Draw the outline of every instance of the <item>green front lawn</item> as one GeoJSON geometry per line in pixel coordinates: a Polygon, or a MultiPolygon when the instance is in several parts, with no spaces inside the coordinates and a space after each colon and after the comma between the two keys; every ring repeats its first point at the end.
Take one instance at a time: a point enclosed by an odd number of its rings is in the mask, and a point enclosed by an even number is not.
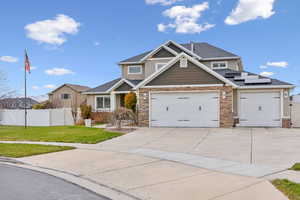
{"type": "Polygon", "coordinates": [[[290,181],[286,179],[277,179],[273,181],[272,180],[273,185],[279,190],[285,194],[290,200],[300,200],[300,184],[295,183],[290,181]]]}
{"type": "Polygon", "coordinates": [[[300,163],[296,163],[293,167],[290,168],[290,170],[300,171],[300,163]]]}
{"type": "Polygon", "coordinates": [[[93,128],[89,128],[81,126],[74,126],[52,127],[28,127],[26,130],[24,127],[8,126],[0,126],[0,140],[5,141],[32,141],[55,142],[78,143],[94,144],[122,135],[122,133],[112,132],[107,131],[103,129],[93,128]]]}
{"type": "Polygon", "coordinates": [[[73,147],[59,146],[42,145],[34,144],[8,144],[0,143],[0,156],[10,157],[17,158],[35,155],[49,153],[61,151],[74,149],[73,147]]]}

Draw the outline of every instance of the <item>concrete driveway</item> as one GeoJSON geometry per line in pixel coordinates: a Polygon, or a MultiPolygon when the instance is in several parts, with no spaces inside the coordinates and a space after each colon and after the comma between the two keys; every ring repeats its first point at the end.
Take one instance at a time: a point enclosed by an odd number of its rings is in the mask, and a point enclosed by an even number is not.
{"type": "Polygon", "coordinates": [[[295,129],[248,129],[244,128],[230,129],[212,129],[156,128],[143,128],[129,134],[99,144],[82,146],[75,150],[54,153],[24,158],[19,160],[35,166],[45,167],[74,174],[75,176],[84,178],[116,190],[123,192],[134,199],[152,199],[159,200],[171,199],[178,200],[185,199],[194,200],[199,199],[208,200],[212,199],[223,200],[262,200],[269,199],[276,200],[287,199],[268,182],[264,177],[282,170],[299,160],[299,148],[300,132],[295,129]]]}
{"type": "Polygon", "coordinates": [[[157,150],[169,152],[175,152],[186,153],[227,160],[247,164],[251,164],[266,165],[274,167],[288,168],[296,162],[300,162],[300,150],[299,146],[300,142],[300,129],[263,128],[234,128],[230,129],[214,128],[151,128],[149,129],[145,128],[107,142],[99,144],[99,148],[107,150],[127,151],[140,148],[157,150]]]}

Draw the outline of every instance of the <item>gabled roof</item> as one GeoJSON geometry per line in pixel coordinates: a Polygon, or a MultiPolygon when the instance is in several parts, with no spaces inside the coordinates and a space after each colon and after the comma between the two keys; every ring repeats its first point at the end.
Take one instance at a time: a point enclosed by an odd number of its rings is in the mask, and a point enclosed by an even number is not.
{"type": "Polygon", "coordinates": [[[86,94],[106,94],[110,93],[110,92],[118,87],[123,83],[125,82],[131,86],[134,87],[142,81],[143,80],[131,80],[119,78],[118,78],[111,81],[105,83],[97,87],[91,89],[83,93],[86,94]]]}
{"type": "Polygon", "coordinates": [[[225,58],[238,57],[238,56],[232,53],[220,48],[214,46],[204,42],[202,43],[196,43],[180,44],[191,51],[193,46],[193,52],[201,57],[202,57],[202,59],[221,58],[225,58]]]}
{"type": "Polygon", "coordinates": [[[107,91],[108,90],[121,80],[121,78],[116,78],[118,79],[115,79],[111,81],[105,83],[89,90],[85,91],[84,94],[100,93],[106,93],[107,91]]]}
{"type": "Polygon", "coordinates": [[[156,49],[146,52],[122,61],[119,63],[138,63],[143,61],[145,57],[158,49],[163,46],[167,46],[170,42],[171,43],[182,49],[182,51],[188,54],[192,54],[196,57],[201,60],[202,58],[203,60],[210,59],[220,59],[225,58],[223,59],[234,58],[238,58],[240,57],[236,55],[223,49],[219,48],[204,42],[202,43],[198,43],[194,42],[183,44],[176,44],[178,43],[172,41],[168,41],[156,49]]]}
{"type": "Polygon", "coordinates": [[[71,84],[64,84],[60,86],[48,94],[52,94],[59,89],[65,86],[70,88],[74,90],[75,91],[79,92],[83,92],[89,90],[90,88],[91,87],[81,85],[71,84]]]}
{"type": "Polygon", "coordinates": [[[208,73],[214,76],[225,83],[230,85],[236,88],[238,87],[236,84],[227,79],[223,76],[221,76],[221,75],[200,62],[183,52],[179,54],[176,57],[170,61],[163,67],[159,70],[154,73],[137,85],[134,89],[137,89],[144,86],[151,81],[161,74],[169,68],[171,67],[183,57],[187,58],[188,60],[208,73]]]}

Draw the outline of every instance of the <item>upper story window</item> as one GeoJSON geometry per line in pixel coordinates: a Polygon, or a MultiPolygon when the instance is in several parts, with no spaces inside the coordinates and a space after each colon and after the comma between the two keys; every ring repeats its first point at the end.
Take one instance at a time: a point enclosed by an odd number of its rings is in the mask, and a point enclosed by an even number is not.
{"type": "Polygon", "coordinates": [[[71,94],[63,93],[65,94],[61,94],[61,99],[66,100],[66,99],[70,99],[71,98],[71,94]]]}
{"type": "Polygon", "coordinates": [[[97,96],[96,99],[96,109],[101,110],[106,109],[104,110],[109,110],[110,108],[110,96],[97,96]]]}
{"type": "Polygon", "coordinates": [[[142,74],[142,66],[138,65],[133,65],[135,66],[128,66],[128,74],[142,74]]]}
{"type": "Polygon", "coordinates": [[[156,63],[155,68],[156,72],[157,71],[159,70],[166,65],[166,63],[156,63]]]}
{"type": "Polygon", "coordinates": [[[227,62],[221,61],[223,62],[213,62],[211,63],[212,69],[225,69],[229,66],[227,66],[227,62]]]}

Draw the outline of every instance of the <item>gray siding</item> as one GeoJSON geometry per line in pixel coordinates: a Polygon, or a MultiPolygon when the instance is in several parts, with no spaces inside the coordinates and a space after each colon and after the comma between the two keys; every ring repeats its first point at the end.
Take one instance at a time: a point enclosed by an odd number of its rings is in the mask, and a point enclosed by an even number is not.
{"type": "Polygon", "coordinates": [[[145,78],[146,78],[155,72],[155,67],[157,63],[167,63],[172,59],[165,58],[167,59],[151,60],[147,60],[145,64],[145,78]]]}
{"type": "Polygon", "coordinates": [[[201,61],[201,63],[202,63],[208,67],[212,69],[212,63],[215,62],[220,62],[224,61],[227,62],[228,68],[233,70],[237,70],[240,71],[241,69],[241,67],[238,59],[234,60],[224,60],[208,61],[201,61]]]}
{"type": "Polygon", "coordinates": [[[146,66],[142,65],[142,74],[128,74],[128,66],[131,66],[129,65],[122,65],[122,78],[128,79],[131,80],[141,80],[145,79],[145,67],[146,66]]]}
{"type": "Polygon", "coordinates": [[[223,84],[223,82],[213,76],[195,65],[194,63],[188,62],[188,67],[186,68],[180,68],[179,63],[179,61],[172,66],[153,80],[146,85],[150,85],[182,85],[203,84],[223,84]]]}
{"type": "Polygon", "coordinates": [[[120,85],[117,89],[114,90],[116,91],[129,91],[133,88],[131,86],[124,82],[124,83],[120,85]]]}

